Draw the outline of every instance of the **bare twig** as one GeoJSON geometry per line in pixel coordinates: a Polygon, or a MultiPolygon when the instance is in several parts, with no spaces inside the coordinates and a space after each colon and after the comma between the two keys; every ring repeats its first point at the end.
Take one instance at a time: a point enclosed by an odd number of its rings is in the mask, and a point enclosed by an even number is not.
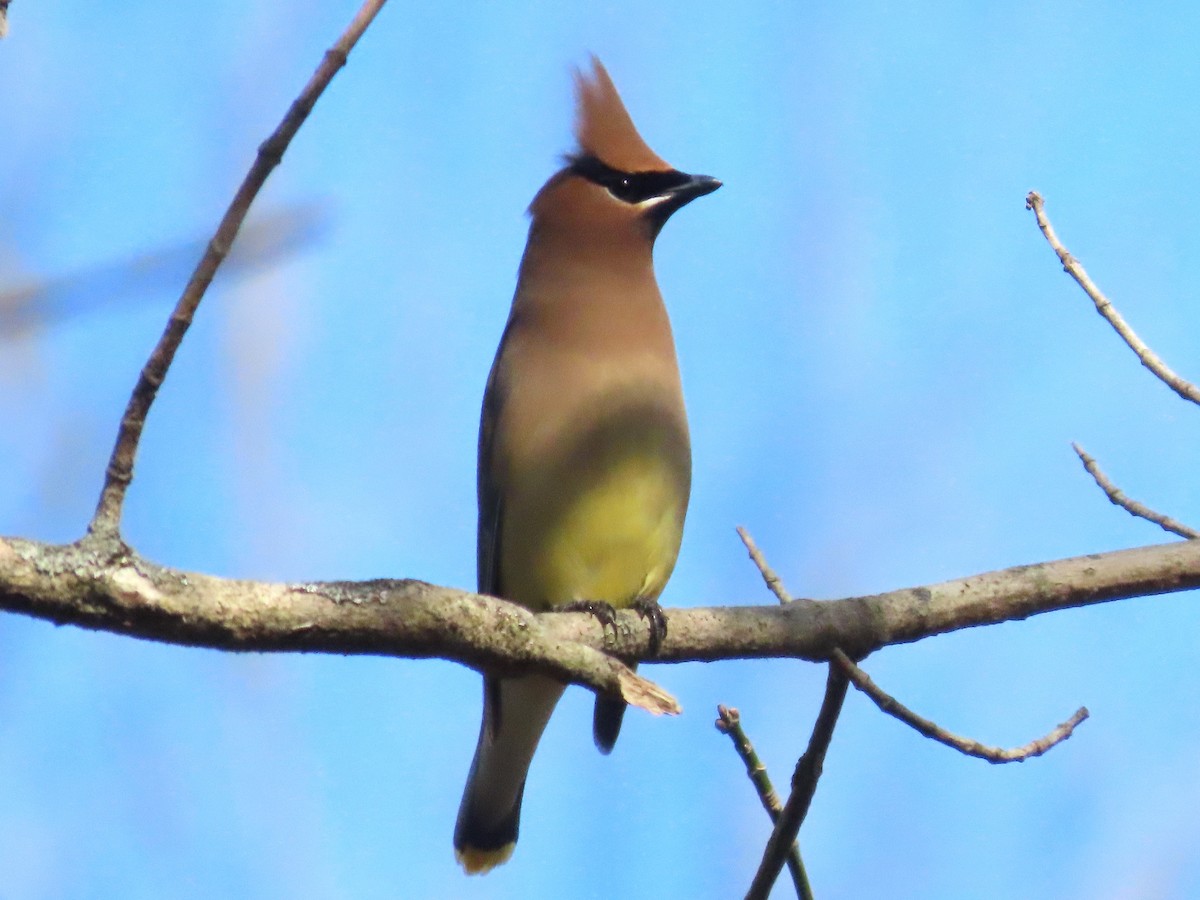
{"type": "Polygon", "coordinates": [[[743,526],[737,526],[737,532],[768,588],[782,604],[792,603],[793,599],[780,578],[768,565],[765,558],[748,532],[743,526]]]}
{"type": "Polygon", "coordinates": [[[1074,279],[1093,301],[1097,310],[1135,353],[1143,365],[1184,399],[1200,405],[1200,388],[1180,376],[1167,366],[1140,338],[1126,322],[1110,301],[1091,280],[1083,267],[1060,242],[1044,210],[1044,200],[1037,192],[1031,191],[1026,198],[1027,208],[1033,211],[1040,229],[1062,264],[1065,271],[1074,279]]]}
{"type": "Polygon", "coordinates": [[[988,746],[971,739],[958,736],[909,709],[879,687],[867,674],[839,649],[834,649],[833,659],[858,689],[867,695],[881,711],[905,723],[924,736],[957,750],[963,754],[979,758],[995,764],[1018,762],[1041,755],[1071,736],[1076,727],[1089,717],[1089,711],[1082,706],[1067,720],[1042,737],[1020,747],[1009,749],[988,746]]]}
{"type": "Polygon", "coordinates": [[[848,689],[849,679],[837,665],[830,664],[824,698],[807,748],[797,764],[792,780],[791,794],[780,815],[766,847],[760,866],[746,895],[747,900],[766,900],[779,874],[790,847],[796,840],[799,829],[805,819],[823,769],[823,763],[848,689]]]}
{"type": "Polygon", "coordinates": [[[1079,444],[1073,442],[1072,446],[1087,471],[1112,503],[1124,509],[1132,515],[1146,520],[1158,525],[1165,530],[1188,539],[1200,538],[1200,532],[1170,517],[1160,513],[1129,497],[1112,483],[1095,461],[1079,444]]]}
{"type": "Polygon", "coordinates": [[[324,57],[308,83],[291,106],[274,132],[260,146],[255,160],[230,204],[205,252],[183,292],[158,343],[143,368],[125,411],[105,474],[105,482],[88,532],[94,537],[118,541],[125,493],[132,480],[135,456],[148,412],[205,292],[230,248],[253,201],[319,98],[334,76],[346,63],[349,53],[387,0],[366,0],[346,30],[324,57]]]}
{"type": "MultiPolygon", "coordinates": [[[[738,709],[718,705],[718,718],[715,723],[717,729],[729,736],[734,747],[740,758],[765,810],[774,825],[782,811],[782,805],[774,789],[766,769],[741,725],[738,709]]],[[[798,843],[793,842],[788,852],[786,862],[798,895],[803,900],[812,900],[813,895],[801,857],[798,843]]]]}

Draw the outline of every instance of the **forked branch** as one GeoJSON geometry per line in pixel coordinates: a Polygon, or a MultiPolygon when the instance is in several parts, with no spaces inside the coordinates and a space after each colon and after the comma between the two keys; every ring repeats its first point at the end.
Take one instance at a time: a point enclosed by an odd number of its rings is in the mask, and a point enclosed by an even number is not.
{"type": "MultiPolygon", "coordinates": [[[[741,723],[740,713],[737,709],[719,705],[716,726],[717,730],[730,737],[733,746],[746,769],[747,775],[755,789],[760,801],[772,824],[776,824],[783,808],[764,764],[759,757],[741,723]]],[[[787,853],[786,862],[799,900],[813,900],[813,893],[801,857],[798,843],[794,841],[787,853]]]]}
{"type": "Polygon", "coordinates": [[[777,820],[755,877],[746,895],[747,900],[766,900],[781,870],[790,848],[795,842],[800,828],[807,814],[823,769],[823,764],[850,682],[838,666],[830,663],[825,694],[807,748],[797,764],[792,781],[792,791],[777,820]]]}

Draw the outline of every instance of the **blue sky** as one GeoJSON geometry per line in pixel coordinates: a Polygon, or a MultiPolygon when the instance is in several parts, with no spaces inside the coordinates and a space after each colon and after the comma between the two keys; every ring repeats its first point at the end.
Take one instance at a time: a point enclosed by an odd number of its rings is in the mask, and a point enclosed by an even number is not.
{"type": "MultiPolygon", "coordinates": [[[[595,51],[607,64],[647,142],[677,167],[719,176],[726,186],[673,218],[657,245],[658,274],[674,323],[693,432],[695,476],[686,536],[666,605],[769,603],[733,531],[748,526],[794,594],[830,598],[943,580],[999,567],[1166,540],[1166,536],[1108,505],[1068,447],[1079,440],[1129,493],[1197,525],[1200,505],[1192,474],[1200,417],[1142,370],[1060,269],[1022,204],[1038,188],[1062,237],[1152,347],[1191,378],[1200,318],[1198,9],[1186,4],[919,4],[667,3],[413,5],[390,3],[305,126],[260,200],[262,210],[317,203],[327,223],[320,239],[283,264],[214,286],[150,417],[127,510],[126,537],[154,561],[220,575],[285,580],[410,576],[467,588],[474,583],[474,459],[479,397],[506,312],[527,227],[522,211],[571,143],[570,68],[595,51]]],[[[714,718],[716,703],[735,705],[780,784],[803,747],[825,678],[819,666],[783,661],[647,667],[686,710],[672,721],[632,714],[611,758],[592,749],[589,695],[569,690],[534,761],[517,855],[487,879],[464,879],[453,862],[449,836],[478,726],[479,676],[453,663],[225,654],[167,647],[0,616],[0,897],[727,897],[745,890],[767,834],[765,818],[714,718]]],[[[1185,897],[1200,894],[1200,790],[1194,597],[1180,594],[1063,613],[879,652],[866,668],[887,690],[947,727],[997,745],[1024,744],[1086,703],[1094,715],[1065,746],[1026,764],[994,768],[927,742],[851,694],[801,843],[819,897],[1185,897]]],[[[353,4],[16,2],[0,53],[0,284],[60,275],[210,231],[265,136],[353,12],[353,4]]],[[[56,541],[77,538],[90,515],[121,408],[187,271],[174,281],[52,326],[0,340],[0,532],[56,541]]]]}

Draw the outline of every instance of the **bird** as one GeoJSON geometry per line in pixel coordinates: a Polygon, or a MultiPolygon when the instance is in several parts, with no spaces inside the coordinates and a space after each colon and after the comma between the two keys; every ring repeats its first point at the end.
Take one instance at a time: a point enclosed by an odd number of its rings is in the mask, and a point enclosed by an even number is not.
{"type": "MultiPolygon", "coordinates": [[[[672,330],[654,273],[652,250],[666,219],[686,204],[722,186],[714,177],[682,173],[664,161],[642,140],[604,65],[593,55],[589,72],[575,70],[576,148],[535,196],[529,208],[530,227],[511,308],[486,385],[478,436],[477,589],[537,611],[585,609],[612,625],[614,609],[634,608],[650,621],[652,649],[665,633],[666,621],[656,602],[673,571],[680,548],[691,485],[690,439],[672,330]]],[[[530,762],[565,685],[540,674],[502,678],[485,673],[482,725],[455,826],[454,853],[467,874],[482,874],[510,859],[518,837],[521,805],[530,762]]],[[[603,753],[610,752],[619,734],[625,703],[598,694],[593,721],[594,741],[603,753]]]]}

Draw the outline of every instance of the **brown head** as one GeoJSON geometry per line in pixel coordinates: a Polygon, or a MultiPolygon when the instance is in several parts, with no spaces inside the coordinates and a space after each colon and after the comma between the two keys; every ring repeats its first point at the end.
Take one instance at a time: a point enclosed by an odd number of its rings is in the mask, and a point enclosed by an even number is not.
{"type": "Polygon", "coordinates": [[[610,238],[634,237],[651,244],[670,215],[692,200],[716,190],[722,183],[706,175],[690,175],[676,170],[655,153],[640,136],[603,64],[593,55],[591,73],[577,71],[575,79],[577,106],[575,133],[579,148],[567,157],[567,165],[545,184],[529,207],[535,229],[570,232],[585,231],[588,238],[606,244],[610,238]]]}

